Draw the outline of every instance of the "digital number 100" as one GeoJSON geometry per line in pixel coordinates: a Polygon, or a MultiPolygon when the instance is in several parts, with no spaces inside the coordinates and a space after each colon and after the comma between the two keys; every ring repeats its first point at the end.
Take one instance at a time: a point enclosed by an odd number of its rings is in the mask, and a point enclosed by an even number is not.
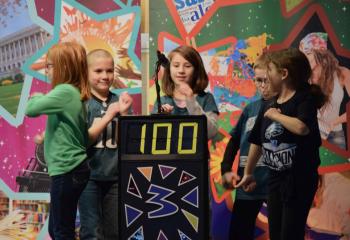
{"type": "MultiPolygon", "coordinates": [[[[197,149],[197,139],[198,127],[198,123],[194,122],[190,122],[192,123],[180,123],[179,126],[179,130],[177,152],[179,154],[195,154],[197,149]],[[187,127],[192,127],[193,129],[192,142],[192,147],[189,149],[183,149],[183,142],[184,128],[187,127]]],[[[158,154],[169,154],[170,152],[171,141],[172,131],[172,123],[157,123],[153,124],[153,132],[152,143],[151,154],[157,155],[158,154]],[[167,128],[166,133],[167,132],[165,149],[157,149],[157,145],[158,131],[159,128],[167,128]]],[[[140,152],[143,153],[145,152],[146,127],[148,125],[144,124],[142,126],[141,133],[141,137],[140,152]]]]}

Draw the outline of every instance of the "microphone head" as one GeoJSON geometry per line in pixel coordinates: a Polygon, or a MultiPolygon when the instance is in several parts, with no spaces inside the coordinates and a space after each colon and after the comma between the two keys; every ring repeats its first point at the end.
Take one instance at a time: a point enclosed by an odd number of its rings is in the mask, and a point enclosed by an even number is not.
{"type": "Polygon", "coordinates": [[[166,56],[158,50],[157,51],[157,55],[158,61],[156,62],[166,68],[169,67],[170,63],[166,56]]]}

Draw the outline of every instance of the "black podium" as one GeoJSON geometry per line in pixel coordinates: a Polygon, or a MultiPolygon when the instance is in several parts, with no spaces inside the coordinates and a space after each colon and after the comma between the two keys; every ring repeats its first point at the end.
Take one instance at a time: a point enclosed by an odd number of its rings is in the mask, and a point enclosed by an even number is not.
{"type": "Polygon", "coordinates": [[[123,116],[119,118],[118,131],[119,157],[120,161],[119,170],[119,233],[120,239],[135,240],[143,239],[148,240],[169,240],[178,239],[185,240],[208,239],[209,225],[208,212],[208,152],[206,116],[181,116],[153,115],[151,116],[123,116]]]}

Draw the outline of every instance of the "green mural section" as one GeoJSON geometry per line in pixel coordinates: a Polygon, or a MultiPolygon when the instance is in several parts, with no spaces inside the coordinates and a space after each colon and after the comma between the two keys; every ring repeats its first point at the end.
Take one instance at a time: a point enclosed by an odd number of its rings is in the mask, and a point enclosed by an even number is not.
{"type": "MultiPolygon", "coordinates": [[[[282,42],[296,25],[299,19],[308,11],[309,7],[316,4],[322,7],[326,14],[339,40],[342,47],[350,49],[350,32],[347,25],[350,21],[350,4],[346,1],[313,1],[289,18],[283,16],[279,0],[266,0],[255,3],[251,3],[221,7],[213,15],[202,30],[198,34],[195,38],[198,47],[216,40],[231,36],[235,36],[238,39],[246,39],[252,36],[258,35],[265,33],[270,35],[267,43],[269,44],[282,42]]],[[[157,1],[157,4],[151,4],[150,13],[155,13],[150,19],[150,52],[153,53],[158,47],[157,41],[159,30],[167,32],[175,36],[180,37],[179,33],[166,5],[165,1],[157,1]]],[[[302,1],[293,1],[293,3],[287,4],[288,7],[287,11],[302,1]]],[[[155,62],[155,54],[151,55],[150,63],[155,62]]]]}

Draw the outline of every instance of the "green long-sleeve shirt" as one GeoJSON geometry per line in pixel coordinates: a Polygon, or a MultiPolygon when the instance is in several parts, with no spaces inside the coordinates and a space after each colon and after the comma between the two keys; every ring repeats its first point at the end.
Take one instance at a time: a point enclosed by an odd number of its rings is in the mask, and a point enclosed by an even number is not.
{"type": "Polygon", "coordinates": [[[49,176],[52,176],[66,173],[70,171],[87,158],[86,151],[88,140],[88,133],[85,109],[83,103],[80,98],[80,93],[78,89],[69,84],[61,84],[58,85],[46,95],[38,94],[32,97],[28,102],[26,110],[26,115],[30,117],[36,117],[43,114],[48,115],[44,141],[44,149],[45,159],[47,163],[49,176]]]}

